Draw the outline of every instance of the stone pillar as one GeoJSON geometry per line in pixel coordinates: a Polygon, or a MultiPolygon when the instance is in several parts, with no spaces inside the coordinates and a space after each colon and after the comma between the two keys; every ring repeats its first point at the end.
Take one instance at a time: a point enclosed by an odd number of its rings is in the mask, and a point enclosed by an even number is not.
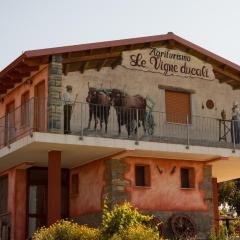
{"type": "Polygon", "coordinates": [[[61,98],[62,94],[62,80],[63,76],[62,69],[62,56],[60,55],[54,55],[51,57],[51,61],[49,65],[48,80],[48,131],[54,133],[63,133],[62,124],[63,113],[62,100],[61,98]]]}
{"type": "Polygon", "coordinates": [[[213,203],[212,174],[212,168],[210,165],[206,165],[204,166],[203,167],[203,180],[199,186],[200,190],[202,190],[204,194],[204,201],[208,206],[208,211],[204,212],[199,212],[195,214],[194,219],[198,228],[198,234],[197,239],[207,239],[211,230],[214,228],[214,212],[213,203]]]}
{"type": "Polygon", "coordinates": [[[50,225],[54,223],[61,218],[61,152],[59,151],[50,151],[48,154],[48,225],[50,225]]]}
{"type": "Polygon", "coordinates": [[[108,200],[110,204],[110,207],[113,207],[115,204],[130,200],[128,192],[126,190],[128,183],[129,182],[124,179],[124,175],[128,170],[128,165],[121,159],[110,159],[105,161],[106,166],[105,177],[106,184],[104,188],[103,200],[107,197],[108,200]]]}
{"type": "Polygon", "coordinates": [[[219,233],[219,217],[218,204],[219,206],[218,199],[218,193],[217,178],[212,178],[212,182],[213,196],[213,200],[214,216],[215,228],[217,233],[219,233]]]}

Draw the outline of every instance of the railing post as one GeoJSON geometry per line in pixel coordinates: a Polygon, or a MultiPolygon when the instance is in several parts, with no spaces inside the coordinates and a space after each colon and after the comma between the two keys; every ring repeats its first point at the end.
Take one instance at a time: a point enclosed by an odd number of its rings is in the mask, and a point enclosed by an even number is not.
{"type": "Polygon", "coordinates": [[[9,149],[10,147],[10,113],[7,113],[7,136],[6,143],[9,149]]]}
{"type": "Polygon", "coordinates": [[[94,123],[95,135],[97,133],[98,121],[98,116],[97,118],[98,114],[98,109],[99,109],[97,104],[94,104],[94,105],[96,112],[96,120],[94,116],[94,123]]]}
{"type": "MultiPolygon", "coordinates": [[[[221,129],[222,119],[219,119],[219,140],[220,142],[222,138],[221,129]]],[[[224,121],[224,120],[223,119],[223,121],[224,121]]]]}
{"type": "Polygon", "coordinates": [[[189,117],[188,114],[186,118],[187,122],[187,144],[186,149],[189,149],[190,142],[189,133],[189,117]]]}
{"type": "Polygon", "coordinates": [[[79,140],[83,140],[83,104],[81,101],[80,106],[80,125],[81,123],[80,130],[80,134],[81,134],[79,138],[79,140]]]}
{"type": "Polygon", "coordinates": [[[160,113],[157,112],[158,119],[157,123],[156,127],[157,125],[157,129],[159,137],[160,139],[161,137],[161,129],[160,131],[161,127],[161,113],[159,112],[160,113]]]}
{"type": "Polygon", "coordinates": [[[233,134],[232,132],[233,138],[233,148],[232,152],[235,153],[236,146],[235,139],[235,120],[232,120],[232,128],[233,134]]]}
{"type": "Polygon", "coordinates": [[[29,119],[29,134],[32,138],[33,136],[33,119],[34,119],[33,115],[34,111],[33,112],[34,106],[34,97],[33,99],[29,101],[29,110],[28,114],[29,118],[28,121],[29,119]]]}
{"type": "Polygon", "coordinates": [[[139,145],[139,137],[138,130],[139,116],[139,109],[136,109],[136,119],[137,123],[136,128],[136,138],[135,145],[139,145]]]}

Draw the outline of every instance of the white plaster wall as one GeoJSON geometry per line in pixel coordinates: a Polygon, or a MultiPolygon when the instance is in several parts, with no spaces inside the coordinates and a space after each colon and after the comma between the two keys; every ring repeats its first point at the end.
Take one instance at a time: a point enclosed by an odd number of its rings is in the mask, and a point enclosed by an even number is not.
{"type": "Polygon", "coordinates": [[[156,101],[156,105],[154,110],[163,112],[165,110],[164,95],[164,91],[158,88],[158,84],[177,87],[191,90],[195,90],[196,92],[192,97],[192,104],[193,114],[196,115],[216,117],[220,117],[220,111],[224,108],[227,113],[227,117],[231,117],[231,109],[232,105],[235,100],[240,101],[240,90],[233,90],[228,84],[220,84],[218,80],[216,79],[212,81],[195,78],[186,78],[175,76],[165,76],[160,74],[127,69],[121,66],[119,66],[113,70],[107,67],[98,72],[95,70],[86,70],[83,75],[79,72],[72,72],[65,76],[63,82],[63,89],[67,85],[73,85],[73,94],[79,93],[76,101],[85,102],[88,91],[88,81],[90,86],[100,88],[116,88],[125,90],[128,94],[132,95],[139,94],[145,97],[149,96],[156,101]],[[207,99],[212,99],[215,103],[216,107],[212,110],[206,108],[202,109],[202,103],[205,104],[207,99]]]}
{"type": "MultiPolygon", "coordinates": [[[[197,78],[188,78],[177,76],[165,76],[158,73],[146,72],[128,69],[122,66],[117,66],[114,70],[108,67],[102,68],[99,72],[95,70],[86,70],[83,74],[79,72],[70,72],[63,80],[63,92],[66,85],[73,85],[73,95],[78,94],[77,102],[86,102],[86,98],[88,93],[88,82],[91,87],[102,88],[116,88],[121,89],[131,95],[139,94],[145,97],[149,96],[155,103],[154,112],[155,125],[155,133],[162,135],[162,136],[169,135],[173,137],[186,136],[187,129],[185,125],[170,124],[166,124],[164,114],[160,114],[159,112],[165,112],[165,91],[158,88],[158,84],[163,85],[177,87],[188,90],[193,90],[196,92],[191,95],[191,100],[192,114],[199,117],[193,118],[190,128],[190,133],[194,138],[203,139],[208,133],[210,141],[212,139],[216,140],[218,138],[219,130],[216,118],[221,118],[221,112],[224,108],[227,114],[227,118],[231,119],[231,109],[234,101],[240,101],[240,90],[234,90],[227,84],[220,84],[218,80],[205,80],[197,78]],[[214,109],[210,110],[206,108],[206,101],[211,98],[214,101],[215,105],[214,109]],[[203,118],[201,117],[211,117],[209,118],[203,118]]],[[[80,112],[80,108],[77,104],[74,110],[72,121],[72,126],[76,131],[80,131],[80,112]]],[[[117,121],[114,110],[112,107],[108,126],[114,128],[117,132],[117,121]]],[[[83,107],[84,122],[88,121],[88,105],[83,107]]],[[[230,142],[230,133],[228,139],[230,142]]],[[[84,125],[86,128],[86,123],[84,125]]]]}

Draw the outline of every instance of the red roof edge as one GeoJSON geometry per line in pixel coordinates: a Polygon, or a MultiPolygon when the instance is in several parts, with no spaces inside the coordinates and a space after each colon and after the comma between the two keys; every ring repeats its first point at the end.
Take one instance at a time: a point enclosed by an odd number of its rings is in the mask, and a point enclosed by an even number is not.
{"type": "Polygon", "coordinates": [[[235,69],[235,70],[240,71],[240,65],[234,63],[226,59],[203,48],[193,43],[178,36],[174,34],[173,35],[173,39],[178,42],[201,53],[214,59],[215,60],[216,60],[230,66],[235,69]]]}
{"type": "Polygon", "coordinates": [[[240,66],[232,62],[213,53],[199,46],[180,37],[171,32],[161,35],[151,36],[136,38],[117,40],[101,42],[85,44],[69,46],[58,47],[54,48],[49,48],[34,50],[26,51],[0,72],[0,78],[7,72],[15,66],[26,58],[30,58],[39,57],[47,55],[61,54],[69,52],[73,52],[80,51],[95,49],[113,47],[121,46],[126,45],[139,44],[143,43],[160,41],[169,40],[173,40],[185,46],[203,54],[215,60],[228,66],[237,71],[240,71],[240,66]]]}
{"type": "Polygon", "coordinates": [[[26,57],[25,51],[23,54],[22,54],[16,59],[6,67],[0,72],[0,78],[6,73],[13,68],[19,63],[25,59],[26,57]]]}
{"type": "Polygon", "coordinates": [[[100,42],[84,44],[68,46],[59,47],[53,48],[49,48],[36,50],[26,51],[26,54],[28,58],[36,57],[44,55],[48,55],[59,54],[70,52],[81,51],[94,49],[105,48],[115,47],[119,46],[135,44],[142,44],[140,43],[159,41],[169,40],[172,34],[168,33],[168,34],[152,36],[143,37],[137,38],[125,39],[109,41],[100,42]]]}

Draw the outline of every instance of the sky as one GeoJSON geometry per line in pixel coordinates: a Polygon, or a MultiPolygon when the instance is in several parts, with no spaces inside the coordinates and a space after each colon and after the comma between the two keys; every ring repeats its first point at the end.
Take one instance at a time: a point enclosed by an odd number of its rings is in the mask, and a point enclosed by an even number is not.
{"type": "Polygon", "coordinates": [[[164,34],[168,32],[173,32],[181,37],[186,39],[239,65],[240,65],[240,0],[131,0],[51,0],[0,0],[0,71],[4,68],[25,51],[29,50],[86,43],[121,39],[164,34]]]}

